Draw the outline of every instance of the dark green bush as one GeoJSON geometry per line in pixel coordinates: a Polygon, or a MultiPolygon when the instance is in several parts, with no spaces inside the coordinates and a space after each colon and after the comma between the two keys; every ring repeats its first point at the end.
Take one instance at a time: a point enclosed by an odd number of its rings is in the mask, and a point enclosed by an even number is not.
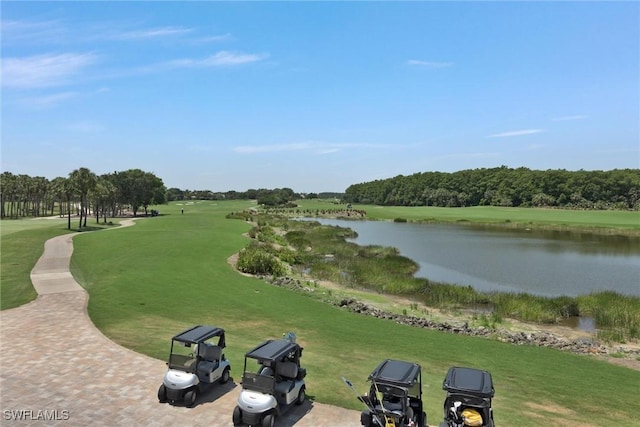
{"type": "Polygon", "coordinates": [[[238,258],[237,267],[239,270],[249,274],[259,274],[272,275],[278,277],[286,274],[286,269],[280,260],[265,248],[255,244],[252,244],[241,251],[238,258]]]}

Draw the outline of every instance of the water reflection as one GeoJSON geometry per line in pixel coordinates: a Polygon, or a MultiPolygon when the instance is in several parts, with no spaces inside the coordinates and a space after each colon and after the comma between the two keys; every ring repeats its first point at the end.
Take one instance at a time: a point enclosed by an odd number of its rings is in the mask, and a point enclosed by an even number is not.
{"type": "Polygon", "coordinates": [[[640,254],[640,238],[631,236],[608,234],[596,234],[571,230],[554,230],[519,228],[512,228],[472,224],[460,225],[474,230],[489,234],[503,235],[509,238],[521,238],[520,242],[524,245],[538,244],[544,246],[547,251],[554,252],[570,251],[587,254],[620,255],[629,255],[640,254]]]}
{"type": "Polygon", "coordinates": [[[356,244],[392,246],[398,248],[401,254],[416,261],[420,267],[416,275],[435,281],[471,286],[480,291],[526,292],[546,296],[574,296],[602,290],[612,290],[629,295],[640,295],[640,239],[634,237],[599,235],[553,230],[521,230],[474,225],[424,224],[375,221],[349,221],[333,219],[313,219],[325,224],[352,228],[359,236],[353,240],[356,244]]]}
{"type": "Polygon", "coordinates": [[[564,319],[560,322],[560,325],[572,328],[578,330],[583,331],[592,332],[596,331],[596,323],[594,318],[590,317],[579,317],[575,316],[564,319]]]}

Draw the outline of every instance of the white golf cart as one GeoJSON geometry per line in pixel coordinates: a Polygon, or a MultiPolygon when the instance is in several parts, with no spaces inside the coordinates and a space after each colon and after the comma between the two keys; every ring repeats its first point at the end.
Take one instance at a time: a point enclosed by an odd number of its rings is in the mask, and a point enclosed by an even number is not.
{"type": "Polygon", "coordinates": [[[188,329],[173,337],[168,364],[169,370],[165,373],[163,381],[158,390],[158,399],[160,403],[168,402],[173,403],[183,401],[187,407],[193,407],[196,402],[198,395],[214,382],[225,383],[230,379],[230,364],[223,354],[223,350],[225,346],[225,333],[223,329],[216,327],[199,325],[188,329]]]}
{"type": "Polygon", "coordinates": [[[300,405],[305,401],[305,382],[306,370],[300,366],[300,359],[303,349],[295,341],[295,334],[290,332],[284,340],[268,340],[246,353],[242,383],[242,389],[237,401],[237,405],[234,410],[232,419],[235,426],[243,425],[269,427],[273,427],[276,417],[282,414],[294,404],[300,405]]]}

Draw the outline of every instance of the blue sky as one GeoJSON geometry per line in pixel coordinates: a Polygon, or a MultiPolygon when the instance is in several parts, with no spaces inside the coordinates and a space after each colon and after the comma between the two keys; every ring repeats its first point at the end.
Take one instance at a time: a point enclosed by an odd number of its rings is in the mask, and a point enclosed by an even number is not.
{"type": "Polygon", "coordinates": [[[502,165],[535,169],[602,170],[640,167],[640,2],[65,2],[1,2],[2,69],[2,171],[55,178],[83,166],[98,174],[137,168],[157,174],[168,187],[220,191],[289,187],[298,192],[344,191],[351,184],[428,171],[449,172],[502,165]]]}

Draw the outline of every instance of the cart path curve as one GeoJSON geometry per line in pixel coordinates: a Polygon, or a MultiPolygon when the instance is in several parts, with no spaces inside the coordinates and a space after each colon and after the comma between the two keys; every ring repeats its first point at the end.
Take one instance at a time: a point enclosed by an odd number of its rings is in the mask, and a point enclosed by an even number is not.
{"type": "MultiPolygon", "coordinates": [[[[213,387],[211,391],[200,396],[194,408],[158,403],[156,395],[166,368],[165,362],[135,352],[119,345],[105,337],[92,323],[87,313],[88,294],[75,280],[69,270],[74,233],[51,238],[45,244],[44,252],[31,272],[31,279],[38,295],[34,301],[19,307],[0,312],[0,425],[129,426],[162,426],[185,425],[232,426],[231,417],[240,388],[235,382],[213,387]]],[[[359,427],[359,412],[308,401],[299,407],[293,408],[276,422],[276,427],[359,427]]],[[[117,229],[134,224],[132,220],[124,220],[117,229]]],[[[236,367],[233,371],[237,377],[239,371],[236,367]]]]}

